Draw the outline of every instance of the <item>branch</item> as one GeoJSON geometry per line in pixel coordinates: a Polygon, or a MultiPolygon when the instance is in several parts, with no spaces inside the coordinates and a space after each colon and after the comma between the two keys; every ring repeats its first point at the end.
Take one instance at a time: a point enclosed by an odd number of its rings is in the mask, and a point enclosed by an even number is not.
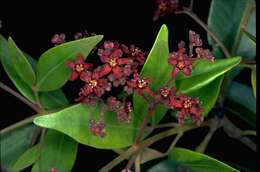
{"type": "Polygon", "coordinates": [[[0,82],[0,88],[1,88],[15,97],[27,105],[35,111],[37,112],[41,112],[41,111],[36,105],[32,103],[24,97],[17,92],[12,89],[6,85],[4,83],[0,82]]]}
{"type": "Polygon", "coordinates": [[[232,138],[236,139],[241,142],[245,144],[247,146],[252,150],[256,152],[256,144],[251,140],[247,137],[244,136],[244,131],[243,131],[234,125],[229,119],[225,117],[222,122],[223,122],[222,125],[224,130],[228,135],[229,136],[232,138]]]}
{"type": "Polygon", "coordinates": [[[195,150],[198,152],[202,153],[205,152],[206,148],[208,145],[215,132],[215,130],[216,132],[219,127],[220,129],[221,123],[220,125],[219,121],[215,120],[212,120],[212,125],[210,125],[210,127],[209,131],[206,136],[205,136],[203,140],[200,144],[195,150]]]}
{"type": "Polygon", "coordinates": [[[202,20],[198,18],[196,14],[189,10],[189,8],[186,8],[184,6],[182,11],[177,11],[176,14],[185,14],[192,18],[194,20],[207,32],[220,47],[224,54],[227,58],[231,56],[229,52],[221,41],[208,27],[202,20]]]}
{"type": "Polygon", "coordinates": [[[10,131],[20,127],[26,124],[31,123],[36,116],[37,116],[39,115],[35,115],[30,117],[20,121],[9,126],[5,128],[0,131],[0,134],[3,134],[10,131]]]}

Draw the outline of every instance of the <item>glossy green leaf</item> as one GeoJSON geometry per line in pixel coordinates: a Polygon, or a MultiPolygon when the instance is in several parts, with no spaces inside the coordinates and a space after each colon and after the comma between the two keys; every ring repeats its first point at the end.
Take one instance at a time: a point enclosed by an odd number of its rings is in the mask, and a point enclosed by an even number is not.
{"type": "Polygon", "coordinates": [[[98,148],[111,149],[122,148],[130,145],[133,143],[137,129],[137,127],[140,123],[137,118],[133,117],[132,121],[128,124],[124,123],[119,123],[117,119],[116,114],[112,112],[105,112],[105,124],[106,136],[103,138],[98,137],[91,134],[89,128],[88,124],[90,119],[94,119],[99,120],[100,109],[99,105],[95,106],[90,106],[82,104],[78,104],[73,106],[72,106],[61,111],[46,115],[38,117],[34,119],[34,123],[39,126],[47,128],[54,129],[66,134],[74,139],[80,143],[94,147],[98,148]]]}
{"type": "Polygon", "coordinates": [[[252,71],[251,76],[252,87],[253,89],[254,95],[256,98],[256,69],[255,67],[252,71]]]}
{"type": "Polygon", "coordinates": [[[8,42],[8,48],[11,58],[12,58],[13,66],[15,69],[17,73],[23,80],[24,81],[30,86],[32,86],[34,83],[36,79],[36,77],[33,69],[31,65],[27,59],[24,55],[22,51],[20,50],[12,39],[13,38],[9,37],[8,42]]]}
{"type": "Polygon", "coordinates": [[[171,160],[165,160],[161,162],[160,162],[149,169],[147,172],[186,172],[184,171],[190,172],[188,171],[187,170],[187,169],[177,164],[175,161],[171,160]]]}
{"type": "Polygon", "coordinates": [[[204,154],[195,152],[187,149],[181,148],[175,148],[170,152],[169,157],[169,159],[174,161],[177,164],[185,168],[187,168],[187,170],[194,172],[221,172],[234,172],[239,171],[222,162],[215,159],[204,154]]]}
{"type": "Polygon", "coordinates": [[[31,172],[39,172],[40,171],[39,166],[39,162],[38,161],[35,163],[34,164],[32,167],[31,172]]]}
{"type": "MultiPolygon", "coordinates": [[[[245,57],[254,57],[256,49],[243,34],[241,29],[243,28],[255,36],[256,31],[255,26],[255,13],[252,6],[255,6],[255,2],[252,0],[235,0],[231,1],[221,0],[212,0],[208,20],[208,26],[219,38],[224,44],[227,49],[231,52],[233,56],[238,55],[245,57]]],[[[214,42],[210,36],[208,36],[209,43],[212,45],[216,56],[221,58],[224,57],[218,45],[214,42]]]]}
{"type": "Polygon", "coordinates": [[[252,89],[250,87],[240,83],[236,82],[233,81],[226,95],[227,99],[226,104],[227,111],[228,110],[234,114],[237,115],[244,120],[253,126],[256,126],[256,98],[254,97],[252,89]]]}
{"type": "Polygon", "coordinates": [[[223,75],[213,80],[213,81],[206,85],[198,89],[193,90],[188,92],[186,92],[186,95],[198,97],[204,110],[203,115],[206,116],[214,106],[217,100],[220,90],[223,79],[223,75]]]}
{"type": "Polygon", "coordinates": [[[66,105],[70,104],[69,103],[67,99],[61,89],[58,90],[46,92],[40,92],[40,100],[44,107],[44,108],[49,109],[53,109],[63,107],[66,105]]]}
{"type": "Polygon", "coordinates": [[[76,59],[76,55],[77,53],[81,53],[84,55],[85,59],[91,51],[96,45],[99,41],[100,42],[103,37],[104,36],[98,35],[78,40],[65,43],[50,49],[41,55],[37,66],[37,80],[36,89],[40,90],[41,91],[48,91],[55,90],[63,86],[69,78],[71,72],[69,68],[65,65],[65,62],[70,59],[76,59]]]}
{"type": "Polygon", "coordinates": [[[14,84],[19,91],[20,91],[22,95],[29,99],[31,102],[35,102],[35,98],[32,90],[20,76],[19,76],[14,68],[13,62],[8,49],[8,44],[4,37],[1,34],[0,37],[0,57],[2,65],[8,76],[14,84]]]}
{"type": "Polygon", "coordinates": [[[34,163],[37,159],[39,155],[39,149],[38,145],[36,145],[32,147],[24,152],[15,163],[13,166],[11,171],[15,172],[18,171],[23,170],[23,169],[28,167],[34,163]]]}
{"type": "Polygon", "coordinates": [[[33,136],[33,133],[35,129],[35,125],[33,124],[29,124],[18,128],[14,130],[3,133],[0,134],[1,140],[1,167],[6,170],[8,170],[10,171],[12,167],[18,158],[20,156],[29,148],[31,140],[33,136]]]}
{"type": "Polygon", "coordinates": [[[178,75],[175,82],[176,83],[177,91],[179,91],[185,94],[186,93],[200,88],[209,83],[218,77],[231,69],[237,65],[238,65],[242,58],[238,57],[232,57],[234,58],[216,60],[213,62],[208,61],[203,59],[196,61],[193,68],[192,75],[188,77],[182,74],[178,75]]]}
{"type": "MultiPolygon", "coordinates": [[[[18,72],[14,69],[12,59],[9,53],[8,47],[8,43],[2,35],[0,35],[0,57],[3,67],[7,74],[21,94],[31,101],[31,102],[35,102],[35,97],[33,92],[30,86],[23,80],[21,78],[17,73],[18,72]]],[[[58,108],[64,105],[63,103],[66,102],[67,105],[69,103],[68,102],[65,97],[61,90],[57,90],[49,92],[44,92],[40,93],[40,100],[43,105],[46,109],[58,108]]],[[[37,65],[37,61],[25,53],[25,55],[32,66],[33,68],[37,65]]]]}
{"type": "MultiPolygon", "coordinates": [[[[171,77],[171,72],[172,68],[168,63],[169,50],[168,47],[168,30],[166,26],[167,25],[162,25],[162,26],[159,32],[152,48],[142,69],[141,73],[141,77],[151,77],[152,81],[149,85],[150,88],[155,91],[160,87],[166,84],[167,82],[171,77]]],[[[135,115],[141,118],[145,115],[148,109],[147,103],[145,101],[142,97],[135,94],[133,99],[134,105],[134,111],[135,115]]],[[[157,115],[153,115],[151,121],[154,124],[159,122],[165,114],[167,110],[167,109],[161,106],[156,108],[155,113],[157,115]]]]}
{"type": "Polygon", "coordinates": [[[256,36],[252,35],[252,34],[245,30],[243,30],[244,34],[246,35],[249,40],[251,40],[251,41],[255,46],[256,44],[256,36]]]}
{"type": "Polygon", "coordinates": [[[48,130],[45,136],[44,135],[44,139],[40,152],[40,156],[38,162],[36,162],[40,165],[38,166],[40,170],[38,171],[50,171],[50,169],[54,168],[58,170],[59,171],[69,172],[72,168],[76,159],[78,144],[78,143],[68,136],[53,130],[48,130]]]}

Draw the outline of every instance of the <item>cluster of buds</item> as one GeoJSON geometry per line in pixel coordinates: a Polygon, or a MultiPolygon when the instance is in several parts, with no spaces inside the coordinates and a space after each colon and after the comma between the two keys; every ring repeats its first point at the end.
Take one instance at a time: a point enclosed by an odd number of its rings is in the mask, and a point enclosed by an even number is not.
{"type": "MultiPolygon", "coordinates": [[[[115,42],[107,41],[97,50],[97,54],[99,57],[102,65],[96,67],[95,69],[93,64],[85,63],[83,55],[79,52],[75,61],[68,60],[66,64],[72,71],[70,79],[72,82],[78,78],[84,82],[84,86],[80,89],[79,96],[75,101],[79,101],[87,104],[94,105],[99,101],[102,101],[107,108],[106,110],[112,111],[116,113],[118,121],[121,122],[130,123],[132,118],[131,113],[133,110],[132,103],[125,98],[121,101],[114,96],[107,96],[107,93],[112,93],[113,88],[119,89],[123,89],[127,96],[134,92],[138,95],[147,99],[146,95],[150,95],[149,96],[155,104],[163,104],[168,108],[173,109],[178,111],[176,116],[180,124],[184,123],[185,119],[191,117],[196,124],[200,125],[203,120],[202,114],[203,110],[198,98],[194,97],[190,97],[177,92],[175,86],[169,89],[167,84],[156,92],[149,88],[149,85],[152,81],[151,77],[143,78],[138,74],[138,67],[144,64],[146,53],[142,52],[139,48],[133,45],[129,46],[115,42]],[[108,97],[106,101],[103,101],[104,97],[108,97]]],[[[199,35],[192,31],[189,31],[190,50],[189,54],[186,54],[185,44],[182,40],[178,46],[179,48],[177,52],[170,53],[168,64],[173,65],[172,78],[174,79],[180,71],[189,76],[192,72],[192,64],[196,59],[203,58],[213,61],[214,59],[209,50],[205,50],[201,48],[202,42],[199,35]],[[196,57],[193,57],[193,49],[196,48],[196,57]]],[[[93,135],[103,137],[105,134],[105,125],[103,121],[103,112],[100,121],[90,120],[89,124],[90,130],[93,135]]]]}
{"type": "Polygon", "coordinates": [[[174,13],[179,9],[179,0],[156,0],[157,9],[154,14],[153,20],[155,21],[159,19],[160,17],[174,13]]]}
{"type": "Polygon", "coordinates": [[[179,72],[185,73],[183,74],[190,77],[192,70],[192,65],[195,60],[202,58],[206,59],[210,61],[214,61],[214,57],[211,52],[207,49],[204,49],[200,46],[202,46],[202,41],[199,35],[197,34],[193,31],[189,31],[189,54],[186,54],[186,51],[185,44],[182,40],[178,45],[178,50],[179,51],[170,53],[170,56],[168,60],[168,63],[173,66],[172,77],[174,77],[174,79],[179,72]],[[194,58],[194,56],[193,52],[195,47],[196,56],[194,58]]]}

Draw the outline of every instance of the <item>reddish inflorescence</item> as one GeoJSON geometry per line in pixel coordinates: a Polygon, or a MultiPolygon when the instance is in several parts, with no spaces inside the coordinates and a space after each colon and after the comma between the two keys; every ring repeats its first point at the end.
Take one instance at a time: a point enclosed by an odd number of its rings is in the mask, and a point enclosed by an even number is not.
{"type": "Polygon", "coordinates": [[[52,37],[51,42],[56,45],[57,45],[61,44],[65,42],[65,37],[66,37],[64,33],[60,33],[62,34],[56,34],[52,37]]]}
{"type": "MultiPolygon", "coordinates": [[[[170,87],[168,83],[155,92],[149,88],[149,84],[153,81],[150,77],[141,77],[138,73],[138,67],[144,64],[147,53],[142,52],[139,48],[133,45],[129,46],[115,42],[107,41],[96,51],[102,64],[94,68],[93,64],[85,63],[84,60],[83,55],[79,53],[75,61],[68,60],[66,63],[72,72],[70,79],[72,82],[78,78],[84,82],[84,86],[80,89],[79,96],[76,100],[90,105],[95,105],[99,100],[106,110],[115,112],[119,123],[130,123],[132,119],[131,113],[133,109],[131,101],[129,101],[127,96],[134,92],[139,96],[143,96],[149,102],[148,98],[153,100],[154,104],[161,104],[171,109],[177,110],[176,116],[179,123],[182,125],[187,118],[191,118],[199,126],[203,120],[203,116],[202,115],[203,109],[198,98],[196,97],[191,97],[178,93],[176,86],[170,87]],[[121,100],[114,96],[107,96],[107,93],[113,93],[113,88],[121,89],[128,94],[121,100]],[[104,97],[108,97],[106,101],[102,101],[104,97]],[[150,95],[147,98],[146,95],[150,95]]],[[[189,54],[186,53],[185,45],[183,41],[180,42],[178,46],[178,51],[170,53],[168,63],[173,66],[172,79],[174,79],[181,72],[185,75],[190,76],[192,73],[192,66],[195,60],[202,58],[212,61],[215,59],[209,50],[205,50],[201,47],[202,43],[200,36],[193,31],[189,31],[189,54]],[[196,56],[192,55],[195,47],[196,56]]],[[[104,113],[102,113],[100,121],[98,122],[92,119],[89,122],[90,131],[93,135],[101,137],[105,135],[104,113]]],[[[79,33],[77,37],[82,37],[79,33]]]]}
{"type": "Polygon", "coordinates": [[[154,14],[153,20],[155,21],[159,19],[160,17],[174,13],[179,9],[179,0],[156,0],[157,9],[154,14]]]}
{"type": "Polygon", "coordinates": [[[92,118],[89,122],[89,126],[90,130],[91,133],[96,136],[103,137],[105,136],[105,124],[103,122],[99,121],[98,122],[93,119],[92,118]]]}

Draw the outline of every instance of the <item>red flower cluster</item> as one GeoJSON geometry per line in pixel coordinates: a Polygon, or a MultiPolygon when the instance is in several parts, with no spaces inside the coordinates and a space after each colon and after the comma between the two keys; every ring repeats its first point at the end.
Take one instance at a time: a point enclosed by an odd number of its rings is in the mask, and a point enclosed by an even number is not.
{"type": "Polygon", "coordinates": [[[89,128],[91,133],[96,136],[103,137],[105,136],[105,125],[104,123],[100,121],[98,122],[92,119],[89,121],[89,128]]]}
{"type": "Polygon", "coordinates": [[[153,20],[155,21],[159,19],[160,17],[171,14],[178,10],[179,6],[179,0],[156,0],[157,9],[154,14],[153,20]]]}
{"type": "MultiPolygon", "coordinates": [[[[80,89],[79,96],[75,101],[79,101],[87,104],[94,105],[99,101],[106,92],[111,92],[113,87],[124,86],[122,87],[128,88],[128,92],[129,94],[129,89],[134,90],[140,95],[144,92],[151,94],[152,92],[147,86],[151,79],[141,79],[137,73],[138,66],[144,63],[146,53],[142,52],[139,48],[132,45],[128,48],[126,45],[116,42],[106,41],[98,51],[98,55],[103,65],[93,68],[93,64],[85,63],[82,53],[77,54],[77,57],[75,61],[68,60],[66,64],[72,71],[70,78],[71,82],[78,78],[86,84],[80,89]]],[[[121,102],[114,97],[110,97],[107,101],[109,107],[112,108],[113,106],[113,111],[116,112],[117,116],[119,122],[124,122],[128,123],[131,121],[131,117],[130,113],[132,110],[132,106],[131,102],[125,101],[121,102]]],[[[91,121],[90,124],[92,133],[97,136],[101,136],[95,128],[100,128],[100,125],[95,122],[96,121],[91,121]]]]}
{"type": "Polygon", "coordinates": [[[124,100],[123,102],[119,101],[116,97],[111,96],[107,99],[107,103],[111,111],[112,111],[116,112],[118,121],[120,122],[124,122],[129,123],[131,121],[131,117],[130,113],[131,113],[133,109],[132,110],[132,106],[131,102],[124,100]]]}
{"type": "Polygon", "coordinates": [[[193,31],[189,31],[189,55],[186,54],[185,44],[182,40],[178,45],[178,49],[179,48],[177,52],[171,52],[168,61],[168,63],[174,67],[172,73],[172,77],[174,77],[175,78],[177,74],[181,71],[182,72],[187,76],[190,76],[191,74],[192,69],[192,65],[194,61],[200,58],[203,58],[212,61],[214,61],[214,57],[211,52],[207,49],[205,49],[201,48],[202,44],[202,40],[201,40],[200,36],[193,31]],[[195,49],[197,55],[196,58],[193,58],[193,51],[194,47],[196,47],[196,51],[195,49]]]}
{"type": "Polygon", "coordinates": [[[176,117],[177,117],[179,123],[182,124],[183,124],[185,119],[190,116],[192,117],[193,121],[195,121],[197,125],[200,125],[203,120],[203,116],[200,114],[204,111],[199,102],[198,98],[194,97],[189,97],[185,95],[181,94],[178,94],[171,96],[169,102],[169,106],[170,108],[178,110],[176,117]]]}
{"type": "MultiPolygon", "coordinates": [[[[138,75],[138,66],[144,64],[146,53],[142,52],[139,48],[133,45],[129,47],[123,44],[116,42],[107,41],[97,50],[97,54],[103,64],[93,69],[93,64],[85,63],[82,53],[77,54],[77,59],[74,61],[69,60],[65,63],[72,71],[70,79],[72,82],[78,78],[86,84],[80,89],[79,96],[76,100],[85,103],[93,105],[98,101],[103,101],[102,98],[104,94],[110,92],[115,88],[122,88],[129,96],[133,91],[140,96],[144,96],[144,94],[148,94],[155,104],[162,104],[171,109],[177,110],[177,118],[179,123],[183,124],[185,119],[191,117],[196,123],[198,126],[203,120],[202,114],[203,110],[197,97],[190,97],[176,92],[176,87],[167,88],[168,84],[164,87],[160,88],[157,93],[152,91],[149,87],[152,78],[147,77],[143,78],[138,75]]],[[[172,73],[174,79],[180,71],[187,75],[191,75],[193,61],[199,58],[205,58],[212,61],[215,60],[209,50],[205,50],[201,48],[202,42],[199,35],[192,31],[189,32],[190,50],[189,55],[186,54],[185,44],[181,41],[178,46],[179,48],[177,52],[171,53],[168,62],[174,67],[172,73]],[[194,59],[193,55],[193,50],[195,46],[197,55],[194,59]]],[[[108,97],[105,106],[108,110],[116,113],[118,121],[121,122],[130,123],[131,121],[132,103],[125,98],[121,101],[113,96],[108,97]]],[[[93,135],[103,137],[105,134],[104,128],[105,126],[103,122],[97,122],[92,119],[89,123],[90,130],[93,135]]],[[[102,121],[104,120],[103,112],[100,116],[102,121]]]]}
{"type": "Polygon", "coordinates": [[[169,89],[165,87],[159,89],[158,93],[155,97],[156,102],[164,104],[167,108],[173,109],[178,111],[176,116],[180,124],[183,124],[185,119],[187,119],[189,116],[192,117],[193,121],[195,121],[197,125],[200,125],[203,120],[203,118],[201,114],[203,112],[203,108],[202,108],[198,99],[199,98],[193,97],[189,97],[185,95],[178,93],[176,93],[176,88],[175,86],[170,89],[169,89]]]}

